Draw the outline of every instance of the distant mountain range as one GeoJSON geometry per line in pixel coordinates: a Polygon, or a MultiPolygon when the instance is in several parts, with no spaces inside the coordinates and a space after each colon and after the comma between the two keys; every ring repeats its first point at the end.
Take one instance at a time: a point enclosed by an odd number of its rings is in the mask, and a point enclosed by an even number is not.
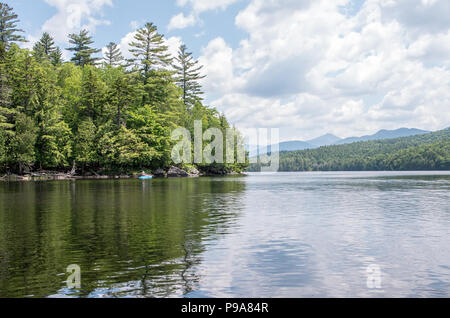
{"type": "MultiPolygon", "coordinates": [[[[295,151],[319,148],[323,146],[339,145],[375,140],[380,140],[420,135],[429,133],[431,132],[418,129],[401,128],[396,130],[381,130],[375,134],[358,137],[352,137],[344,139],[338,137],[332,134],[327,134],[311,140],[305,141],[293,141],[283,142],[279,144],[279,151],[282,152],[295,151]]],[[[250,157],[257,156],[257,146],[249,146],[250,157]]],[[[259,153],[267,153],[267,148],[261,148],[259,153]]]]}
{"type": "Polygon", "coordinates": [[[352,137],[341,140],[333,144],[345,144],[364,141],[376,140],[380,140],[412,136],[426,134],[431,132],[427,131],[416,129],[401,128],[396,130],[381,130],[374,135],[370,135],[359,137],[352,137]]]}
{"type": "Polygon", "coordinates": [[[327,134],[325,135],[312,140],[308,141],[308,143],[316,147],[320,147],[323,146],[336,144],[336,143],[341,141],[342,139],[332,134],[327,134]]]}
{"type": "MultiPolygon", "coordinates": [[[[382,131],[372,136],[365,136],[360,138],[379,138],[374,140],[333,145],[309,150],[286,152],[280,153],[279,170],[284,172],[295,171],[415,171],[438,170],[450,170],[450,129],[424,134],[416,130],[403,130],[391,132],[382,131]],[[401,134],[414,133],[412,136],[393,138],[385,139],[396,134],[401,134]]],[[[247,171],[260,172],[261,164],[251,164],[247,171]]]]}

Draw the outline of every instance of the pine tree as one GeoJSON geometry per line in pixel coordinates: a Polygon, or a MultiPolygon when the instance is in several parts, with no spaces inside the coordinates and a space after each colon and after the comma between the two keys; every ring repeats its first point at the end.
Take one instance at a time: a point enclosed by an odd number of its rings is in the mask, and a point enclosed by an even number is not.
{"type": "Polygon", "coordinates": [[[122,65],[124,59],[121,53],[120,49],[117,44],[111,42],[107,45],[106,50],[104,54],[104,63],[112,67],[116,67],[122,65]]]}
{"type": "Polygon", "coordinates": [[[91,36],[89,36],[89,32],[86,30],[81,30],[79,34],[70,34],[69,37],[70,38],[69,43],[74,45],[66,50],[75,52],[75,53],[71,60],[77,65],[82,66],[87,65],[91,65],[95,64],[100,59],[96,58],[93,58],[92,55],[100,52],[102,50],[95,49],[89,46],[94,43],[91,36]]]}
{"type": "Polygon", "coordinates": [[[63,63],[62,52],[60,48],[59,47],[55,47],[57,48],[50,54],[50,61],[54,66],[58,66],[62,64],[63,63]]]}
{"type": "Polygon", "coordinates": [[[7,123],[10,121],[12,113],[10,109],[11,103],[11,95],[12,91],[10,87],[8,78],[7,69],[7,62],[4,60],[0,60],[0,128],[7,129],[11,128],[11,125],[7,123]]]}
{"type": "Polygon", "coordinates": [[[190,108],[195,105],[196,102],[200,102],[204,99],[199,96],[203,94],[201,87],[198,81],[206,77],[207,76],[201,76],[200,72],[203,67],[204,66],[198,65],[198,61],[194,60],[192,53],[188,52],[186,46],[182,45],[179,50],[178,57],[175,59],[178,65],[174,65],[174,67],[177,72],[176,79],[176,83],[183,91],[183,99],[184,105],[190,108]]]}
{"type": "Polygon", "coordinates": [[[30,86],[33,88],[33,97],[30,103],[32,107],[32,114],[37,127],[36,159],[39,166],[49,168],[57,168],[66,166],[70,155],[72,151],[71,132],[69,126],[62,119],[60,105],[60,97],[59,90],[57,86],[57,76],[55,69],[44,64],[34,68],[33,72],[35,75],[30,86]]]}
{"type": "Polygon", "coordinates": [[[118,126],[125,125],[126,121],[124,119],[125,115],[125,111],[130,105],[132,101],[133,88],[129,83],[129,79],[125,76],[119,76],[112,84],[110,91],[110,104],[114,108],[116,115],[116,121],[118,126]]]}
{"type": "Polygon", "coordinates": [[[106,85],[102,80],[99,74],[99,69],[92,66],[88,66],[83,69],[82,81],[81,102],[78,109],[80,117],[90,117],[97,125],[97,120],[101,119],[105,105],[106,89],[106,85]]]}
{"type": "Polygon", "coordinates": [[[144,82],[147,83],[147,82],[152,70],[164,69],[170,65],[173,60],[168,52],[168,48],[165,44],[164,37],[157,32],[157,27],[152,23],[147,23],[144,28],[138,30],[132,43],[130,43],[131,48],[129,52],[133,54],[134,58],[130,59],[130,62],[136,66],[141,72],[144,77],[144,82]]]}
{"type": "Polygon", "coordinates": [[[28,50],[21,50],[14,46],[8,53],[13,53],[14,59],[9,63],[10,85],[12,89],[11,100],[11,107],[17,110],[25,113],[29,116],[32,116],[33,109],[32,104],[36,98],[36,80],[39,76],[37,72],[38,67],[38,63],[32,56],[28,50]]]}
{"type": "Polygon", "coordinates": [[[46,31],[42,36],[40,40],[34,45],[33,49],[35,58],[40,61],[45,60],[46,60],[50,61],[51,59],[52,54],[54,53],[56,49],[54,40],[46,31]]]}
{"type": "Polygon", "coordinates": [[[26,42],[23,36],[16,34],[18,33],[24,31],[17,28],[17,23],[19,22],[17,14],[14,13],[13,8],[9,7],[9,5],[4,3],[0,3],[0,49],[3,51],[8,50],[12,42],[26,42]]]}
{"type": "Polygon", "coordinates": [[[13,133],[14,123],[14,118],[16,114],[16,110],[12,106],[12,98],[13,90],[11,86],[11,65],[14,58],[11,54],[13,52],[5,52],[4,58],[0,59],[0,131],[1,129],[5,138],[9,136],[13,133]]]}

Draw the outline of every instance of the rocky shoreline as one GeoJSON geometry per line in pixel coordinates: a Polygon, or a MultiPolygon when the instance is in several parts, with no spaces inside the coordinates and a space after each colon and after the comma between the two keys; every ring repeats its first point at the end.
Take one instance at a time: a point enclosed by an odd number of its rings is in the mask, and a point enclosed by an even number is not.
{"type": "Polygon", "coordinates": [[[214,171],[201,172],[195,168],[192,168],[187,171],[177,167],[173,166],[168,169],[169,170],[158,169],[148,174],[144,171],[138,174],[101,174],[94,172],[87,173],[83,175],[79,175],[72,173],[66,173],[50,171],[34,172],[21,175],[13,174],[7,174],[3,176],[0,176],[0,181],[12,182],[17,181],[56,181],[79,180],[96,180],[119,179],[137,179],[143,176],[150,176],[154,178],[195,178],[207,176],[221,176],[244,175],[243,173],[234,172],[228,173],[218,170],[214,171]]]}

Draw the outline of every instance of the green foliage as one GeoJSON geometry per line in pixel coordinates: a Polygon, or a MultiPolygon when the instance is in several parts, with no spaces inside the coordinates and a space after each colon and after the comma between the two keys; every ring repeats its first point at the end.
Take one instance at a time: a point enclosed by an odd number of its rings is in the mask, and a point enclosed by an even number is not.
{"type": "Polygon", "coordinates": [[[170,159],[173,143],[170,138],[171,128],[175,128],[174,124],[170,122],[167,116],[160,116],[150,105],[146,105],[133,111],[129,112],[128,119],[128,126],[139,135],[142,141],[151,147],[154,151],[148,165],[153,168],[158,168],[170,166],[171,159],[170,159]]]}
{"type": "Polygon", "coordinates": [[[106,47],[106,51],[104,54],[104,61],[105,65],[112,67],[116,67],[121,66],[124,60],[124,59],[121,53],[120,49],[116,43],[110,42],[106,47]]]}
{"type": "Polygon", "coordinates": [[[55,45],[54,39],[46,32],[44,32],[40,40],[34,45],[33,50],[33,54],[36,60],[41,63],[44,62],[48,62],[55,66],[60,66],[63,62],[61,49],[55,45]]]}
{"type": "Polygon", "coordinates": [[[100,76],[100,71],[96,68],[94,66],[86,65],[83,69],[81,89],[81,97],[80,104],[78,110],[82,118],[90,117],[95,122],[100,119],[105,109],[107,88],[106,84],[103,81],[100,76]]]}
{"type": "Polygon", "coordinates": [[[78,34],[71,34],[69,42],[74,45],[69,49],[75,53],[71,63],[62,63],[61,52],[49,34],[45,33],[31,51],[10,43],[19,40],[15,26],[17,18],[7,6],[0,3],[0,40],[8,42],[0,57],[0,172],[22,172],[32,169],[44,169],[67,170],[76,167],[84,171],[108,169],[116,170],[151,169],[166,168],[173,164],[171,158],[172,147],[171,132],[177,127],[192,127],[196,118],[202,118],[206,129],[210,127],[225,127],[224,121],[214,109],[201,104],[199,99],[189,111],[182,98],[182,91],[176,84],[174,73],[170,68],[172,59],[164,42],[163,36],[157,33],[156,26],[150,23],[138,31],[134,41],[130,45],[134,58],[135,70],[130,71],[128,66],[122,65],[122,57],[117,45],[111,42],[105,55],[107,65],[97,68],[93,55],[99,51],[90,47],[93,42],[87,31],[83,30],[78,34]]]}
{"type": "Polygon", "coordinates": [[[61,91],[61,98],[62,112],[64,120],[71,127],[72,131],[76,132],[78,128],[78,124],[83,119],[79,119],[82,115],[80,110],[82,99],[82,89],[83,69],[71,63],[66,63],[59,69],[58,76],[58,85],[61,91]]]}
{"type": "MultiPolygon", "coordinates": [[[[14,123],[14,118],[16,114],[16,110],[12,106],[11,98],[12,92],[10,81],[10,67],[12,59],[9,54],[5,54],[3,59],[0,59],[0,129],[2,148],[2,153],[3,153],[1,161],[4,163],[6,162],[6,146],[7,138],[13,135],[14,123]]],[[[0,165],[3,167],[3,164],[0,165]]]]}
{"type": "Polygon", "coordinates": [[[149,73],[153,70],[158,69],[163,69],[170,65],[172,61],[172,58],[168,52],[168,48],[165,44],[163,35],[162,35],[157,32],[157,27],[152,23],[147,23],[142,29],[137,30],[134,41],[130,43],[130,53],[132,53],[133,57],[130,61],[142,74],[146,83],[151,74],[149,73]]]}
{"type": "Polygon", "coordinates": [[[13,42],[25,42],[24,36],[17,34],[24,31],[17,28],[17,23],[19,22],[17,14],[14,13],[13,9],[9,5],[4,3],[0,3],[0,49],[1,53],[8,49],[13,42]]]}
{"type": "Polygon", "coordinates": [[[3,129],[0,128],[0,170],[3,169],[6,162],[7,157],[6,142],[6,136],[3,130],[3,129]]]}
{"type": "Polygon", "coordinates": [[[101,164],[108,168],[129,166],[133,167],[146,166],[150,166],[154,151],[149,145],[145,143],[131,130],[123,126],[114,129],[115,125],[111,123],[108,123],[100,127],[99,140],[99,152],[101,156],[101,164]]]}
{"type": "Polygon", "coordinates": [[[201,76],[200,72],[203,66],[197,64],[199,62],[193,59],[192,54],[193,53],[187,52],[187,48],[185,45],[181,45],[179,50],[178,57],[175,59],[177,63],[174,66],[177,72],[176,77],[176,84],[182,89],[183,93],[183,102],[185,106],[190,107],[194,106],[196,102],[200,102],[203,100],[201,97],[202,93],[201,86],[198,81],[201,79],[205,78],[205,76],[201,76]]]}
{"type": "Polygon", "coordinates": [[[126,117],[125,110],[134,104],[134,97],[136,93],[135,89],[130,83],[130,77],[126,74],[121,73],[116,77],[111,79],[112,84],[109,90],[109,103],[115,113],[115,117],[117,125],[120,126],[126,124],[126,117]]]}
{"type": "Polygon", "coordinates": [[[155,70],[150,72],[151,74],[144,86],[143,98],[144,105],[149,104],[157,109],[160,113],[166,113],[177,112],[181,110],[182,105],[180,102],[180,92],[178,87],[173,83],[172,72],[161,70],[155,70]]]}
{"type": "Polygon", "coordinates": [[[91,165],[98,162],[97,151],[96,153],[97,147],[96,141],[97,129],[91,118],[87,118],[79,125],[78,130],[75,137],[74,148],[74,156],[75,162],[81,164],[83,168],[87,165],[91,164],[91,165]]]}
{"type": "Polygon", "coordinates": [[[74,55],[71,60],[77,65],[82,66],[95,64],[98,60],[98,58],[93,58],[92,55],[100,52],[102,50],[92,48],[90,45],[94,43],[91,36],[87,30],[81,30],[79,34],[70,34],[69,37],[70,38],[69,43],[74,45],[66,50],[74,51],[74,55]]]}
{"type": "Polygon", "coordinates": [[[55,66],[60,64],[61,54],[62,54],[59,48],[56,47],[54,40],[47,32],[44,32],[40,40],[34,45],[33,50],[36,60],[42,62],[46,61],[50,62],[55,66]]]}
{"type": "Polygon", "coordinates": [[[53,112],[48,114],[44,124],[40,126],[37,145],[38,147],[37,154],[38,152],[37,161],[41,167],[52,168],[58,168],[67,167],[69,163],[68,159],[72,156],[72,132],[66,122],[60,120],[59,114],[53,112]]]}
{"type": "Polygon", "coordinates": [[[60,48],[59,47],[55,47],[57,48],[52,52],[50,54],[50,62],[55,66],[59,66],[63,63],[62,52],[60,48]]]}
{"type": "Polygon", "coordinates": [[[8,151],[8,162],[14,166],[17,166],[17,170],[21,173],[24,168],[30,168],[34,164],[35,160],[35,145],[37,136],[36,132],[36,128],[34,123],[32,119],[22,113],[18,113],[16,117],[15,124],[15,129],[14,133],[11,138],[8,151]]]}

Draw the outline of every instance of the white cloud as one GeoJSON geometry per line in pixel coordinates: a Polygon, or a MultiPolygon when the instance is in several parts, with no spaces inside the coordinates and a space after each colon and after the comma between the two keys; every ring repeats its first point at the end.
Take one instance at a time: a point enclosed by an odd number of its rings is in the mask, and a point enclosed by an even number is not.
{"type": "Polygon", "coordinates": [[[225,10],[228,6],[242,0],[177,0],[177,5],[182,7],[187,6],[191,6],[191,13],[186,17],[182,12],[172,17],[168,26],[168,30],[182,29],[193,26],[202,22],[199,16],[202,13],[206,11],[217,10],[225,10]]]}
{"type": "Polygon", "coordinates": [[[208,101],[226,113],[232,122],[241,127],[283,127],[285,139],[314,137],[329,132],[345,137],[350,135],[372,133],[381,128],[393,129],[405,126],[427,129],[440,129],[450,125],[450,28],[448,17],[450,2],[443,0],[414,0],[414,5],[407,9],[407,0],[366,0],[360,10],[350,15],[342,8],[353,6],[352,0],[327,1],[265,0],[253,0],[236,16],[236,25],[249,34],[237,48],[232,48],[221,38],[214,39],[206,46],[200,59],[208,76],[204,83],[208,101]],[[406,16],[404,10],[411,10],[406,16]]]}
{"type": "Polygon", "coordinates": [[[44,0],[50,5],[57,9],[57,13],[44,23],[42,30],[50,33],[58,43],[64,43],[68,41],[68,34],[75,33],[84,28],[92,32],[94,32],[97,26],[102,25],[109,25],[110,21],[101,18],[101,14],[105,6],[113,6],[112,0],[44,0]]]}
{"type": "Polygon", "coordinates": [[[206,11],[218,9],[224,10],[225,9],[230,5],[239,1],[241,0],[177,0],[177,4],[180,6],[185,6],[189,4],[192,8],[195,13],[200,13],[206,11]]]}
{"type": "Polygon", "coordinates": [[[28,49],[33,49],[34,45],[38,40],[39,42],[39,37],[37,36],[32,35],[28,34],[26,40],[27,42],[22,43],[19,45],[23,48],[28,49]]]}
{"type": "Polygon", "coordinates": [[[385,1],[379,1],[369,0],[372,2],[379,2],[383,19],[395,19],[409,28],[419,33],[428,32],[439,32],[443,29],[450,27],[450,1],[444,0],[407,0],[385,1]]]}
{"type": "Polygon", "coordinates": [[[130,28],[133,30],[137,30],[139,27],[141,23],[137,21],[134,20],[130,22],[130,28]]]}
{"type": "Polygon", "coordinates": [[[166,39],[166,45],[168,46],[168,50],[170,54],[174,57],[178,56],[178,52],[180,47],[183,43],[181,37],[171,37],[166,39]]]}
{"type": "Polygon", "coordinates": [[[118,45],[121,50],[122,54],[124,57],[124,58],[128,59],[133,57],[131,53],[129,52],[130,48],[130,46],[129,44],[134,41],[134,38],[136,34],[136,31],[132,31],[134,32],[130,32],[124,36],[121,40],[119,45],[118,45]]]}
{"type": "Polygon", "coordinates": [[[190,15],[186,17],[183,13],[181,13],[177,15],[172,17],[169,24],[168,29],[168,30],[181,29],[195,25],[197,21],[197,19],[194,14],[190,14],[190,15]]]}
{"type": "Polygon", "coordinates": [[[200,64],[205,66],[203,70],[209,77],[203,81],[206,91],[223,94],[221,93],[232,92],[235,79],[233,73],[233,63],[232,59],[233,55],[233,51],[226,43],[223,38],[218,37],[210,42],[203,52],[203,56],[199,58],[200,64]]]}

